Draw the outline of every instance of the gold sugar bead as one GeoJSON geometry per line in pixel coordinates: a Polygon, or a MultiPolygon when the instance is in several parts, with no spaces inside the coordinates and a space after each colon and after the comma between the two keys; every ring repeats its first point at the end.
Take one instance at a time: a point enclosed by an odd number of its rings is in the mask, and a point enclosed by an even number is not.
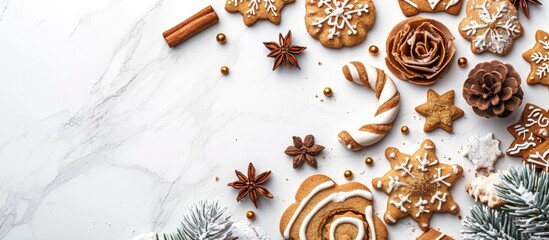
{"type": "Polygon", "coordinates": [[[370,166],[373,165],[374,161],[374,159],[370,157],[367,157],[365,160],[366,165],[370,166]]]}
{"type": "Polygon", "coordinates": [[[407,126],[403,126],[401,127],[401,131],[404,135],[408,135],[409,133],[409,128],[407,126]]]}
{"type": "Polygon", "coordinates": [[[229,73],[229,68],[226,66],[222,66],[220,70],[223,75],[228,75],[229,73]]]}
{"type": "Polygon", "coordinates": [[[217,42],[221,44],[225,44],[227,40],[227,39],[226,35],[224,33],[221,33],[217,34],[216,38],[217,42]]]}
{"type": "Polygon", "coordinates": [[[246,216],[248,219],[252,219],[251,220],[255,218],[255,212],[253,211],[248,211],[246,212],[246,216]]]}
{"type": "Polygon", "coordinates": [[[369,48],[369,53],[373,56],[377,56],[379,53],[379,48],[375,45],[371,45],[369,48]]]}
{"type": "Polygon", "coordinates": [[[345,178],[349,180],[352,179],[353,175],[352,171],[350,170],[345,170],[344,175],[345,178]]]}
{"type": "Polygon", "coordinates": [[[463,68],[467,66],[468,62],[467,58],[463,57],[459,57],[461,58],[458,58],[458,65],[463,68]]]}
{"type": "Polygon", "coordinates": [[[327,88],[324,88],[323,92],[325,96],[330,97],[333,95],[333,92],[331,88],[329,87],[325,87],[327,88]]]}

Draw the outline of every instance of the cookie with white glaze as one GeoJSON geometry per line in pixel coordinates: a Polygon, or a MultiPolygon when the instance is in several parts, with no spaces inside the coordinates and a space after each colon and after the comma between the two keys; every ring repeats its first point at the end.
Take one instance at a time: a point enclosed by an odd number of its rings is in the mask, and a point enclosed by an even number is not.
{"type": "Polygon", "coordinates": [[[360,183],[356,182],[339,185],[330,178],[324,175],[314,175],[307,178],[300,186],[295,196],[295,202],[288,207],[284,212],[280,221],[280,232],[284,239],[326,239],[325,236],[329,239],[369,239],[386,240],[388,235],[386,227],[373,211],[373,195],[367,187],[360,183]]]}
{"type": "Polygon", "coordinates": [[[323,46],[330,48],[340,48],[344,46],[349,47],[354,46],[362,42],[366,39],[368,31],[373,27],[375,20],[376,12],[374,4],[371,0],[305,0],[306,10],[305,21],[308,33],[314,38],[320,41],[323,46]]]}
{"type": "Polygon", "coordinates": [[[481,176],[477,177],[473,182],[467,183],[465,187],[468,194],[475,199],[475,201],[488,205],[488,207],[492,208],[496,208],[500,207],[506,203],[496,195],[497,193],[495,185],[500,184],[501,182],[499,177],[501,173],[497,173],[492,173],[488,176],[481,176]]]}
{"type": "Polygon", "coordinates": [[[453,15],[459,15],[462,5],[462,0],[398,0],[401,9],[404,15],[408,17],[416,15],[422,12],[446,12],[453,15]]]}
{"type": "Polygon", "coordinates": [[[441,163],[435,153],[436,148],[433,142],[427,139],[422,142],[419,149],[411,155],[401,152],[395,148],[391,147],[386,150],[385,154],[391,165],[391,170],[386,173],[383,177],[373,179],[372,184],[376,190],[384,191],[389,197],[387,204],[387,210],[384,216],[385,223],[394,224],[401,218],[409,216],[417,222],[423,231],[428,231],[430,224],[430,219],[433,214],[439,212],[449,212],[454,214],[459,211],[459,207],[452,197],[450,190],[455,183],[463,175],[463,168],[458,165],[450,165],[441,163]]]}

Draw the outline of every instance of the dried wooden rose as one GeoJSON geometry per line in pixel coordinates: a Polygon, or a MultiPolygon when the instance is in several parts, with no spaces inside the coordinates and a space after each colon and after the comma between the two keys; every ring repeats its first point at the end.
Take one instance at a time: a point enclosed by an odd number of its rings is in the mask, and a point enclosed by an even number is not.
{"type": "Polygon", "coordinates": [[[403,80],[420,85],[428,85],[436,82],[442,78],[444,74],[448,71],[456,51],[454,45],[454,37],[446,26],[436,20],[419,17],[412,17],[396,25],[390,33],[386,46],[387,53],[386,62],[388,68],[394,75],[403,80]]]}

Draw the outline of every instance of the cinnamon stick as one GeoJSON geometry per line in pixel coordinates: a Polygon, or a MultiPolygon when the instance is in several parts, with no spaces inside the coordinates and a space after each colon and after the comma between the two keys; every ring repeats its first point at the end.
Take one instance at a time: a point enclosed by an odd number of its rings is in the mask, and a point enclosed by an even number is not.
{"type": "Polygon", "coordinates": [[[195,14],[182,22],[164,32],[163,31],[163,36],[170,48],[172,48],[209,27],[219,22],[218,16],[212,6],[210,5],[195,14]]]}

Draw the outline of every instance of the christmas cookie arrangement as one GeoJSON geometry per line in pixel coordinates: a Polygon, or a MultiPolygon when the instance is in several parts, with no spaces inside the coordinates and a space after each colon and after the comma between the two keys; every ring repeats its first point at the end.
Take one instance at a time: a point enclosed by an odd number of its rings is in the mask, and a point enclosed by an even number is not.
{"type": "MultiPolygon", "coordinates": [[[[285,135],[271,142],[284,142],[279,150],[281,161],[289,169],[274,176],[270,170],[257,175],[255,165],[249,162],[246,173],[235,170],[237,180],[226,184],[237,190],[236,203],[248,198],[261,215],[260,201],[275,201],[287,208],[279,214],[268,218],[280,218],[279,231],[283,239],[339,239],[389,239],[391,235],[385,224],[398,225],[399,220],[408,216],[419,224],[418,239],[446,240],[457,238],[445,234],[443,229],[431,228],[431,216],[436,213],[459,213],[459,202],[479,202],[464,214],[462,239],[549,239],[549,125],[548,96],[541,99],[529,98],[537,102],[523,104],[533,86],[520,84],[524,75],[528,84],[549,85],[549,34],[541,29],[536,32],[534,46],[521,55],[530,65],[531,71],[527,74],[506,61],[515,40],[527,32],[519,22],[519,8],[529,18],[528,2],[541,3],[533,0],[468,0],[459,25],[449,26],[438,20],[415,16],[421,12],[444,12],[459,16],[463,0],[399,0],[392,3],[393,10],[400,8],[406,18],[382,32],[386,49],[383,66],[374,66],[358,61],[347,62],[341,59],[342,73],[339,77],[367,90],[378,100],[360,104],[375,110],[359,124],[331,134],[346,148],[356,152],[367,148],[369,156],[363,161],[371,168],[375,158],[384,155],[388,162],[381,162],[389,168],[385,175],[375,178],[379,173],[361,169],[360,179],[353,179],[353,169],[345,169],[343,177],[350,182],[338,184],[333,177],[309,172],[330,170],[343,164],[328,141],[322,138],[324,146],[316,143],[313,134],[299,136],[285,135]],[[418,124],[423,125],[423,132],[415,133],[416,128],[401,125],[401,134],[391,130],[396,123],[408,123],[412,117],[398,115],[403,105],[416,111],[418,124]],[[469,50],[475,58],[470,68],[465,57],[456,58],[456,41],[450,29],[460,33],[471,45],[470,49],[459,49],[460,54],[469,50]],[[454,120],[463,121],[493,121],[494,134],[480,127],[473,129],[454,129],[454,120]],[[293,181],[287,191],[296,194],[294,198],[267,190],[266,183],[275,185],[285,181],[291,176],[293,181]],[[451,191],[461,178],[470,178],[464,189],[473,199],[454,199],[451,191]],[[410,139],[418,144],[417,150],[409,155],[395,148],[398,137],[410,139]],[[497,168],[496,160],[511,157],[521,158],[525,166],[497,168]],[[503,155],[499,142],[505,145],[504,129],[514,118],[519,120],[506,129],[514,139],[503,155]],[[382,192],[389,196],[386,206],[375,210],[373,201],[382,192]],[[445,149],[442,135],[462,148],[459,154],[445,149]],[[458,81],[459,89],[440,88],[439,82],[458,81]],[[494,60],[482,61],[474,55],[490,51],[494,60]],[[449,71],[456,71],[457,79],[446,77],[449,71]],[[455,61],[462,69],[451,69],[455,61]],[[464,97],[454,98],[456,89],[464,97]],[[415,101],[421,105],[409,105],[406,101],[415,101]],[[371,145],[377,145],[386,150],[382,152],[371,145]],[[389,142],[380,141],[391,134],[389,142]],[[397,85],[406,85],[400,93],[397,85]],[[385,212],[381,219],[375,212],[385,212]],[[369,185],[379,192],[369,190],[369,185]],[[395,77],[404,81],[395,82],[395,77]]],[[[374,27],[377,15],[391,13],[377,12],[373,0],[305,0],[305,28],[309,35],[321,43],[306,50],[320,53],[327,48],[353,47],[366,41],[370,46],[366,52],[356,46],[357,54],[376,56],[380,53],[379,48],[367,39],[368,31],[374,27]]],[[[232,220],[217,203],[203,202],[191,207],[180,229],[174,234],[156,235],[156,239],[268,239],[263,230],[246,220],[232,220]]],[[[226,0],[225,9],[230,12],[239,12],[249,27],[262,18],[278,25],[281,20],[281,9],[294,0],[226,0]]],[[[285,35],[278,33],[278,40],[262,42],[269,52],[267,56],[274,59],[273,73],[292,74],[290,65],[305,72],[312,64],[300,65],[297,57],[308,48],[295,44],[290,30],[285,35]]],[[[166,41],[171,48],[220,21],[212,7],[208,7],[164,33],[166,41]]],[[[324,87],[325,99],[335,98],[333,88],[324,87]]],[[[293,28],[294,34],[309,38],[304,29],[293,28]]],[[[253,221],[257,212],[247,211],[246,218],[253,221]]],[[[219,44],[225,44],[227,37],[223,34],[217,37],[219,44]]],[[[364,159],[364,154],[348,152],[349,156],[364,159]]],[[[316,135],[329,131],[327,127],[314,130],[316,135]]],[[[333,123],[334,127],[344,125],[344,119],[333,123]]],[[[221,72],[226,76],[229,70],[225,65],[221,72]]],[[[272,69],[258,63],[256,68],[272,69]]],[[[342,93],[337,100],[346,101],[342,93]]],[[[305,42],[301,37],[296,42],[305,42]]],[[[311,61],[304,56],[302,61],[311,61]]]]}

